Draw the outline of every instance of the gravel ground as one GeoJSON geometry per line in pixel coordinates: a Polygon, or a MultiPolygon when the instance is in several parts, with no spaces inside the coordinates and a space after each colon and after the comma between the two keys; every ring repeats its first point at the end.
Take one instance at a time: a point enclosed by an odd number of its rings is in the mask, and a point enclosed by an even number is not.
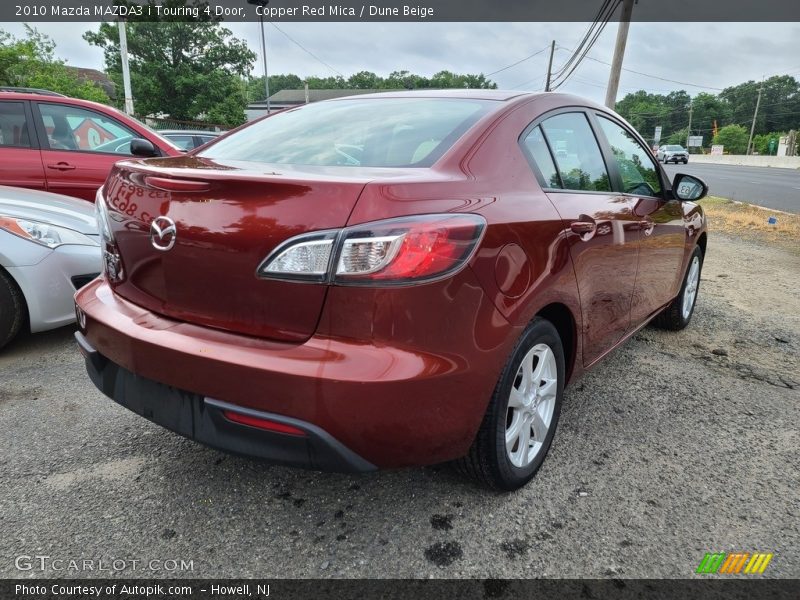
{"type": "MultiPolygon", "coordinates": [[[[569,387],[552,451],[536,479],[526,489],[507,495],[485,492],[444,466],[358,476],[315,473],[270,466],[222,454],[180,438],[115,405],[96,391],[86,376],[69,328],[18,340],[0,355],[0,577],[75,576],[75,571],[18,571],[13,564],[19,555],[47,555],[61,559],[126,560],[126,576],[265,577],[690,577],[706,551],[762,551],[776,554],[764,576],[800,577],[800,300],[800,259],[796,253],[747,241],[711,237],[694,323],[680,334],[644,329],[600,366],[569,387]],[[152,559],[192,561],[193,571],[148,570],[143,565],[152,559]]],[[[94,570],[76,575],[110,575],[94,570]]]]}

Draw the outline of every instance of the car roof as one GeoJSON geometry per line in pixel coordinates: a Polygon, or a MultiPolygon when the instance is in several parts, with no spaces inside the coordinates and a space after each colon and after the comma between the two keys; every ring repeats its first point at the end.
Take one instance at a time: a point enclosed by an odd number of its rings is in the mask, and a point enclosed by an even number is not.
{"type": "Polygon", "coordinates": [[[367,98],[403,98],[407,97],[430,98],[444,98],[477,99],[500,101],[507,101],[520,96],[529,95],[525,92],[509,90],[479,89],[468,89],[454,88],[452,89],[425,89],[415,90],[382,92],[371,94],[360,94],[353,96],[346,96],[339,98],[328,100],[329,101],[335,101],[349,99],[356,97],[360,99],[367,98]]]}
{"type": "Polygon", "coordinates": [[[32,92],[21,92],[0,90],[0,100],[25,100],[41,102],[53,102],[63,104],[68,104],[112,113],[113,114],[123,114],[112,106],[92,101],[61,95],[57,95],[32,92]]]}

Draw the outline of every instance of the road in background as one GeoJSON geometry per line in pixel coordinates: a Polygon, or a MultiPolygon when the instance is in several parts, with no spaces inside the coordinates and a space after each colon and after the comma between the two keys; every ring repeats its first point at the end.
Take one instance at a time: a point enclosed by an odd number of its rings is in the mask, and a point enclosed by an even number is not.
{"type": "Polygon", "coordinates": [[[768,167],[752,167],[711,164],[693,164],[690,157],[689,165],[665,165],[667,172],[671,178],[679,172],[695,175],[703,179],[709,186],[711,195],[737,200],[792,213],[800,213],[800,170],[768,167]]]}

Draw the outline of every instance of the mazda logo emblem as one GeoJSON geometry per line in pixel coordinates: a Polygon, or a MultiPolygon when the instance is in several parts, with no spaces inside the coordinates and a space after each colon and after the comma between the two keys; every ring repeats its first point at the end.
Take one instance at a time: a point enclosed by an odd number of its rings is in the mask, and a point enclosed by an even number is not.
{"type": "Polygon", "coordinates": [[[159,251],[168,251],[174,246],[177,236],[177,229],[174,221],[165,216],[159,216],[152,221],[150,227],[150,238],[152,246],[159,251]]]}

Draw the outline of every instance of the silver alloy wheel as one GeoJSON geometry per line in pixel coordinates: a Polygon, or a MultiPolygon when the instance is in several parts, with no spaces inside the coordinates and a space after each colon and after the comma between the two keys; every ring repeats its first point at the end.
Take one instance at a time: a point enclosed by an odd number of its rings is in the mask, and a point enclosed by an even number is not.
{"type": "Polygon", "coordinates": [[[688,319],[692,311],[695,301],[699,284],[700,262],[699,257],[695,256],[692,260],[687,277],[682,306],[682,315],[684,320],[688,319]]]}
{"type": "Polygon", "coordinates": [[[558,387],[558,374],[555,355],[547,344],[536,344],[524,357],[512,385],[507,409],[505,439],[507,454],[512,464],[517,467],[524,468],[532,463],[543,447],[554,413],[558,387]]]}

